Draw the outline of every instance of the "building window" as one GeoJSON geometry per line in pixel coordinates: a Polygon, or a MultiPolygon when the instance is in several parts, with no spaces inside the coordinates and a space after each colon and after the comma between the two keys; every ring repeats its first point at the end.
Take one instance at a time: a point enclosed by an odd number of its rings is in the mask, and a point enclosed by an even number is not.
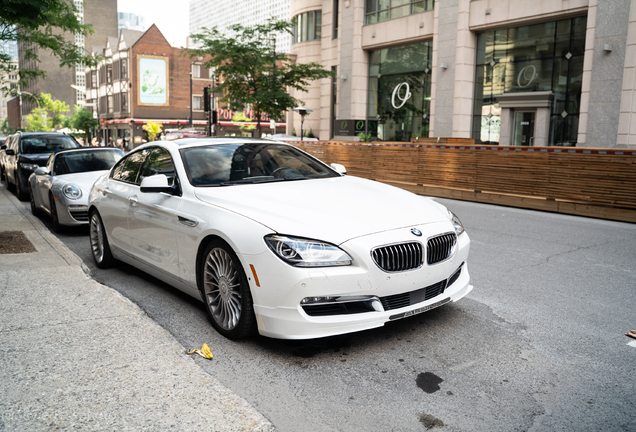
{"type": "Polygon", "coordinates": [[[124,93],[121,93],[121,112],[127,112],[129,111],[128,104],[128,93],[124,93]]]}
{"type": "Polygon", "coordinates": [[[388,48],[370,52],[367,113],[367,130],[376,140],[395,141],[409,141],[413,137],[428,137],[429,133],[432,60],[432,41],[427,41],[420,43],[388,48]]]}
{"type": "Polygon", "coordinates": [[[97,80],[97,71],[93,70],[90,72],[91,76],[91,88],[96,88],[98,87],[97,80]]]}
{"type": "Polygon", "coordinates": [[[321,11],[312,11],[297,15],[292,20],[292,44],[319,39],[321,38],[321,11]]]}
{"type": "Polygon", "coordinates": [[[121,73],[121,79],[127,79],[128,77],[128,63],[126,58],[122,58],[121,61],[120,71],[121,73]]]}
{"type": "Polygon", "coordinates": [[[192,67],[192,77],[195,78],[201,78],[201,65],[197,64],[193,64],[192,67]]]}
{"type": "MultiPolygon", "coordinates": [[[[486,31],[477,35],[474,102],[472,136],[479,143],[499,144],[502,110],[496,96],[510,93],[543,92],[550,94],[550,124],[547,145],[553,146],[557,145],[574,146],[577,141],[587,20],[585,16],[506,29],[486,31]]],[[[531,145],[530,141],[521,145],[531,145]]]]}
{"type": "Polygon", "coordinates": [[[202,110],[202,97],[200,96],[193,96],[192,103],[192,109],[195,110],[202,110]]]}
{"type": "Polygon", "coordinates": [[[427,11],[434,10],[434,0],[366,0],[365,11],[365,24],[371,24],[427,11]]]}
{"type": "Polygon", "coordinates": [[[333,39],[339,38],[338,37],[339,14],[339,0],[334,0],[333,3],[333,39]]]}
{"type": "Polygon", "coordinates": [[[112,95],[108,95],[107,98],[107,112],[109,113],[113,113],[114,111],[114,96],[112,95]]]}
{"type": "Polygon", "coordinates": [[[112,83],[113,81],[113,66],[112,64],[108,64],[107,66],[106,64],[106,73],[107,83],[112,83]]]}

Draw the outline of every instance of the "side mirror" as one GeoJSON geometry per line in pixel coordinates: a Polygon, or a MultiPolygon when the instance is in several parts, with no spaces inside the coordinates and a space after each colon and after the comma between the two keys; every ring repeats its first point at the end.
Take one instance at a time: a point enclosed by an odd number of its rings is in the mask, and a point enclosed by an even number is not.
{"type": "Polygon", "coordinates": [[[140,191],[143,193],[159,193],[163,192],[174,196],[177,192],[177,190],[169,185],[168,182],[167,176],[163,174],[157,174],[152,176],[146,177],[142,180],[140,187],[140,191]]]}
{"type": "Polygon", "coordinates": [[[347,170],[346,169],[343,165],[335,163],[330,164],[331,168],[343,176],[347,174],[347,170]]]}
{"type": "Polygon", "coordinates": [[[6,149],[5,154],[8,155],[15,155],[15,153],[14,149],[6,149]]]}
{"type": "Polygon", "coordinates": [[[48,175],[50,174],[49,170],[44,167],[38,167],[34,172],[35,175],[37,176],[44,175],[48,175]]]}
{"type": "Polygon", "coordinates": [[[0,150],[5,150],[7,146],[5,144],[1,144],[3,145],[0,145],[0,150]]]}

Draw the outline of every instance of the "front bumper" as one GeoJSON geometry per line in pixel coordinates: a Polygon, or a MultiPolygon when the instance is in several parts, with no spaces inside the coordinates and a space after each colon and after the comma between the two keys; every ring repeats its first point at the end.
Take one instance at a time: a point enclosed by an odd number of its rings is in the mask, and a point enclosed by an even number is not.
{"type": "Polygon", "coordinates": [[[84,196],[77,200],[70,200],[65,197],[59,197],[56,201],[56,208],[60,224],[67,226],[79,226],[88,224],[88,198],[84,196]]]}
{"type": "MultiPolygon", "coordinates": [[[[404,230],[396,230],[355,239],[340,246],[355,259],[353,265],[344,267],[331,267],[312,269],[291,267],[270,253],[241,257],[248,262],[248,273],[254,267],[254,273],[249,275],[259,332],[265,336],[284,339],[310,339],[359,331],[383,326],[386,322],[418,314],[450,302],[458,301],[472,290],[466,261],[470,246],[470,240],[466,232],[457,238],[457,244],[451,256],[442,262],[408,271],[391,273],[380,270],[371,259],[370,250],[375,246],[414,239],[406,234],[401,234],[404,230]],[[302,303],[308,298],[328,299],[324,302],[302,303]],[[257,276],[260,286],[255,285],[257,276]]],[[[424,234],[423,239],[447,230],[448,226],[436,226],[432,224],[418,227],[424,234]]]]}

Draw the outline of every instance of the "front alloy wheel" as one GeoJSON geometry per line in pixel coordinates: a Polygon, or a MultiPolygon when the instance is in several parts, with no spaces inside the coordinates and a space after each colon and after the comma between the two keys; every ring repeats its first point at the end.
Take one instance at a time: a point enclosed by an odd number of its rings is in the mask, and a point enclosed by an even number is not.
{"type": "Polygon", "coordinates": [[[247,281],[237,257],[227,245],[219,241],[214,241],[206,249],[202,266],[202,289],[207,311],[213,325],[219,333],[229,338],[236,339],[251,335],[255,329],[255,320],[251,295],[247,281]]]}
{"type": "Polygon", "coordinates": [[[22,176],[20,172],[16,170],[16,194],[17,198],[21,201],[25,201],[28,197],[27,196],[27,192],[24,191],[25,187],[22,180],[22,176]]]}
{"type": "Polygon", "coordinates": [[[59,233],[63,232],[63,227],[60,223],[56,205],[55,200],[52,194],[49,195],[50,209],[51,216],[54,232],[59,233]]]}
{"type": "Polygon", "coordinates": [[[30,205],[32,213],[34,216],[38,216],[40,213],[40,212],[36,205],[33,191],[31,187],[29,185],[30,199],[30,205]]]}

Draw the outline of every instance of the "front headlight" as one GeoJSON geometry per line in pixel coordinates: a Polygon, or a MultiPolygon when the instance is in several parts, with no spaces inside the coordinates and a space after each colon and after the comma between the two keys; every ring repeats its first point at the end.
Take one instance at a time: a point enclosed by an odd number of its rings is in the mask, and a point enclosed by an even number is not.
{"type": "Polygon", "coordinates": [[[77,186],[73,184],[66,184],[62,189],[63,194],[68,198],[72,200],[75,200],[81,197],[82,195],[81,189],[77,186]]]}
{"type": "Polygon", "coordinates": [[[38,167],[39,169],[39,165],[35,164],[27,163],[20,163],[20,167],[25,170],[30,171],[35,171],[38,167]]]}
{"type": "Polygon", "coordinates": [[[343,266],[351,264],[352,259],[348,254],[338,247],[331,244],[319,241],[295,237],[275,235],[269,235],[264,238],[267,244],[277,256],[290,265],[298,267],[314,267],[343,266]]]}
{"type": "Polygon", "coordinates": [[[460,220],[454,213],[449,210],[448,212],[452,222],[455,231],[458,236],[464,232],[465,230],[460,220]]]}

